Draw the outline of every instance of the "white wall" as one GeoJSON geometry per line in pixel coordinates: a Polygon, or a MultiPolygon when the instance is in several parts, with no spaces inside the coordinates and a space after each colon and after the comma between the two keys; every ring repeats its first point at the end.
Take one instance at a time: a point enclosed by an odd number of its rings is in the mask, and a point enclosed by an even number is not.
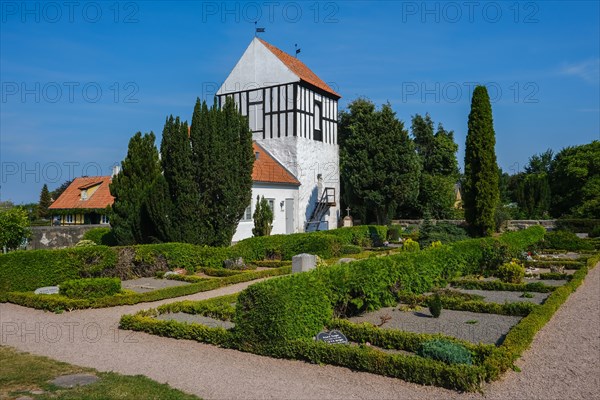
{"type": "Polygon", "coordinates": [[[339,215],[340,193],[338,145],[325,143],[299,137],[289,137],[285,138],[278,138],[256,141],[262,146],[289,170],[294,174],[301,184],[298,195],[299,203],[297,214],[299,232],[303,232],[307,221],[317,200],[315,193],[317,189],[317,174],[323,174],[323,187],[334,187],[336,191],[336,207],[329,208],[329,215],[323,219],[328,221],[329,229],[337,228],[339,215]]]}
{"type": "MultiPolygon", "coordinates": [[[[267,199],[271,198],[275,199],[274,204],[274,216],[272,234],[286,234],[286,219],[285,200],[289,198],[293,198],[296,209],[298,206],[298,196],[299,192],[297,186],[281,185],[270,185],[258,183],[254,183],[252,189],[252,203],[251,205],[252,213],[254,213],[256,206],[256,199],[257,195],[263,196],[267,199]],[[284,203],[284,207],[279,207],[282,200],[284,203]]],[[[248,221],[240,221],[237,228],[236,232],[233,237],[233,241],[236,242],[246,238],[252,237],[252,230],[254,226],[253,220],[248,221]]],[[[295,232],[301,231],[298,218],[295,218],[295,232]]]]}
{"type": "Polygon", "coordinates": [[[262,87],[278,85],[286,83],[297,82],[300,80],[289,68],[256,38],[254,38],[230,74],[217,92],[217,95],[262,87]]]}

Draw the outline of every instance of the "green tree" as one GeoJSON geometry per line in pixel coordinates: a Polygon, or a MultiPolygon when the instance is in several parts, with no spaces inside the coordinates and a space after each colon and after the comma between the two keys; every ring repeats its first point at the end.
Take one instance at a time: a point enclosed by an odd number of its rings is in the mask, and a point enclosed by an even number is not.
{"type": "Polygon", "coordinates": [[[475,235],[482,236],[489,236],[495,231],[495,214],[499,201],[499,175],[495,152],[495,135],[493,124],[492,110],[488,93],[485,86],[478,86],[474,89],[468,123],[468,129],[465,153],[465,176],[463,186],[463,201],[466,220],[475,235]]]}
{"type": "Polygon", "coordinates": [[[163,227],[158,229],[169,233],[168,241],[184,242],[198,244],[204,243],[203,230],[198,228],[203,221],[199,219],[200,195],[199,188],[194,176],[194,169],[192,155],[192,149],[187,122],[183,122],[177,117],[170,116],[166,121],[164,126],[160,151],[162,169],[169,195],[168,199],[163,199],[165,209],[170,209],[171,221],[162,223],[169,223],[170,227],[163,227]]]}
{"type": "Polygon", "coordinates": [[[264,197],[257,196],[257,202],[255,211],[253,215],[254,225],[252,232],[254,236],[269,236],[271,232],[274,215],[268,201],[264,197]]]}
{"type": "Polygon", "coordinates": [[[440,123],[434,134],[434,123],[428,114],[424,117],[418,114],[412,118],[411,132],[414,138],[416,150],[421,160],[422,168],[417,210],[415,210],[415,216],[421,217],[427,214],[437,219],[451,218],[454,214],[455,193],[454,186],[457,182],[459,177],[458,163],[456,157],[458,146],[454,141],[453,131],[446,131],[440,123]]]}
{"type": "Polygon", "coordinates": [[[153,223],[147,214],[144,205],[145,199],[152,186],[161,174],[158,152],[155,146],[155,136],[152,132],[143,135],[138,131],[129,141],[127,156],[123,162],[121,172],[113,178],[110,188],[110,192],[115,198],[110,217],[110,222],[117,242],[121,245],[139,244],[149,242],[156,234],[153,223]]]}
{"type": "Polygon", "coordinates": [[[363,213],[361,219],[366,219],[367,210],[372,210],[379,224],[385,224],[396,211],[398,207],[406,207],[414,205],[417,200],[421,166],[413,143],[403,125],[397,118],[390,105],[386,104],[378,111],[370,100],[358,99],[349,104],[348,111],[341,112],[339,130],[341,185],[345,206],[349,206],[356,212],[363,213]]]}
{"type": "Polygon", "coordinates": [[[554,217],[569,216],[580,218],[600,218],[600,141],[594,141],[588,144],[564,148],[556,156],[550,169],[549,180],[552,194],[551,207],[551,212],[554,217]]]}
{"type": "Polygon", "coordinates": [[[197,227],[203,231],[203,242],[208,245],[217,246],[229,245],[239,222],[251,201],[252,175],[254,156],[252,141],[252,133],[249,128],[247,119],[240,114],[233,99],[227,99],[222,109],[215,102],[211,108],[197,98],[190,131],[193,171],[199,193],[197,227]]]}
{"type": "Polygon", "coordinates": [[[43,218],[47,218],[49,215],[48,211],[48,207],[51,205],[52,201],[50,193],[46,184],[44,184],[42,189],[41,191],[39,203],[38,210],[39,217],[43,218]]]}
{"type": "Polygon", "coordinates": [[[73,181],[73,178],[62,183],[61,185],[51,192],[51,196],[52,200],[56,200],[70,185],[73,181]]]}
{"type": "Polygon", "coordinates": [[[29,221],[27,213],[25,210],[19,207],[8,208],[0,209],[0,247],[5,254],[8,251],[16,249],[22,244],[24,240],[30,237],[31,232],[29,228],[29,221]]]}

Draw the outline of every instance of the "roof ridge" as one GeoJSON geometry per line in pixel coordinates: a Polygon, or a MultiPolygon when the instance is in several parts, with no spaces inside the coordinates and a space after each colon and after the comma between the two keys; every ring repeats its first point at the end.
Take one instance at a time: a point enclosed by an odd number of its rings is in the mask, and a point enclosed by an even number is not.
{"type": "Polygon", "coordinates": [[[342,97],[336,92],[326,83],[313,72],[309,67],[296,57],[294,57],[273,45],[260,38],[256,38],[289,69],[303,81],[308,83],[339,98],[342,97]]]}

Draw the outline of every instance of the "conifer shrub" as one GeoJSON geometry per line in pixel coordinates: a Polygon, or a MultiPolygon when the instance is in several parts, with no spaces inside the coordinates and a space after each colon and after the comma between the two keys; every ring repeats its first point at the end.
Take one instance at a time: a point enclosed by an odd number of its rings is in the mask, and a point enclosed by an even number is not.
{"type": "Polygon", "coordinates": [[[422,357],[429,358],[449,364],[462,364],[473,365],[472,356],[469,350],[462,345],[446,339],[433,339],[422,344],[417,353],[422,357]]]}
{"type": "Polygon", "coordinates": [[[439,293],[435,293],[433,297],[429,300],[429,304],[428,304],[431,315],[435,318],[439,318],[441,314],[442,308],[442,302],[439,293]]]}

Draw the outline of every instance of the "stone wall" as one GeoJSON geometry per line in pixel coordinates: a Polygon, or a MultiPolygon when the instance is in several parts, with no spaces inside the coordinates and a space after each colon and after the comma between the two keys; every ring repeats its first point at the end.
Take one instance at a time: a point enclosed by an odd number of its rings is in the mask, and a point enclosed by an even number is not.
{"type": "Polygon", "coordinates": [[[32,227],[32,236],[27,245],[27,249],[56,249],[69,247],[73,246],[82,239],[85,232],[91,229],[101,227],[107,228],[107,225],[76,225],[74,226],[44,226],[32,227]]]}
{"type": "MultiPolygon", "coordinates": [[[[549,230],[555,229],[556,220],[510,220],[506,221],[504,230],[509,231],[513,231],[525,229],[535,225],[540,225],[549,230]]],[[[399,225],[404,228],[415,225],[420,226],[424,220],[420,219],[419,220],[411,219],[404,219],[402,220],[393,220],[391,225],[399,225]]],[[[432,220],[433,225],[434,223],[441,222],[453,224],[460,226],[466,226],[466,220],[432,220]]]]}

